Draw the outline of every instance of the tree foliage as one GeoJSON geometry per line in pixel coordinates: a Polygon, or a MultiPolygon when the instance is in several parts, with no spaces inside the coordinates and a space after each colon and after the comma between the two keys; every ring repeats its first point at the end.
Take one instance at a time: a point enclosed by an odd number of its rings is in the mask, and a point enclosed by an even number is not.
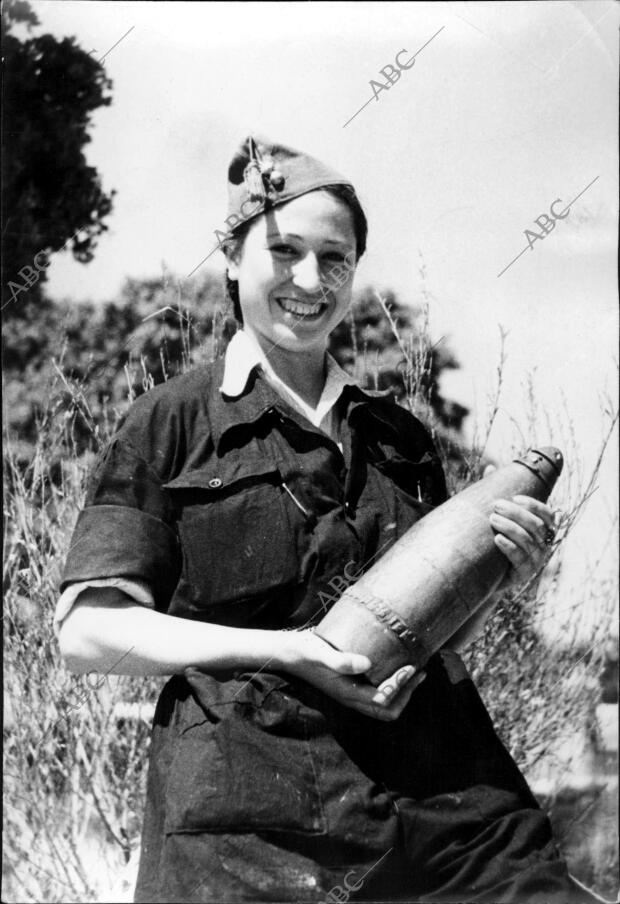
{"type": "Polygon", "coordinates": [[[460,434],[468,409],[444,397],[440,390],[440,376],[445,369],[458,369],[459,364],[453,352],[441,342],[432,346],[424,320],[423,308],[405,305],[389,290],[383,299],[369,286],[357,293],[354,305],[349,316],[335,329],[330,338],[330,350],[342,366],[350,370],[366,388],[390,389],[398,400],[414,408],[419,399],[426,415],[429,406],[438,425],[445,430],[460,434]]]}
{"type": "Polygon", "coordinates": [[[227,313],[221,277],[208,273],[181,288],[174,279],[127,279],[118,297],[101,305],[68,300],[49,303],[38,317],[19,323],[19,329],[5,330],[6,343],[4,369],[5,422],[10,432],[24,443],[24,455],[36,440],[40,416],[49,403],[51,384],[56,383],[59,416],[66,417],[71,439],[79,452],[88,448],[105,421],[114,421],[127,402],[151,387],[185,370],[192,365],[218,357],[235,329],[232,319],[227,313]],[[63,375],[61,385],[57,382],[60,371],[63,375]]]}
{"type": "Polygon", "coordinates": [[[32,316],[43,304],[42,284],[45,280],[45,266],[52,253],[68,245],[77,261],[86,262],[92,259],[98,236],[107,229],[103,221],[112,209],[113,192],[105,193],[96,169],[87,163],[84,149],[90,140],[89,132],[92,112],[111,103],[111,83],[101,65],[70,38],[58,40],[49,33],[20,40],[13,32],[16,26],[24,25],[29,31],[38,24],[37,17],[25,2],[7,2],[2,9],[3,33],[3,134],[2,139],[4,192],[2,202],[3,241],[2,302],[5,318],[24,320],[32,316]],[[38,278],[30,287],[19,270],[32,267],[38,278]],[[23,294],[8,285],[27,285],[23,294]],[[41,268],[35,267],[34,260],[36,255],[41,268]]]}
{"type": "MultiPolygon", "coordinates": [[[[220,276],[208,272],[182,284],[171,275],[148,279],[127,279],[118,297],[102,305],[68,301],[51,303],[35,318],[22,322],[12,331],[4,353],[6,423],[11,432],[25,442],[24,453],[36,441],[39,419],[49,400],[51,382],[63,372],[59,409],[70,428],[70,437],[80,452],[91,446],[98,429],[116,417],[136,395],[198,363],[208,362],[223,353],[236,328],[220,276]]],[[[466,410],[442,396],[438,385],[443,369],[459,367],[455,357],[443,346],[432,348],[425,331],[422,311],[401,304],[392,292],[385,298],[389,316],[374,292],[365,288],[356,294],[350,316],[332,333],[330,350],[343,367],[369,388],[391,389],[396,397],[428,424],[442,443],[444,453],[453,458],[466,410]]]]}

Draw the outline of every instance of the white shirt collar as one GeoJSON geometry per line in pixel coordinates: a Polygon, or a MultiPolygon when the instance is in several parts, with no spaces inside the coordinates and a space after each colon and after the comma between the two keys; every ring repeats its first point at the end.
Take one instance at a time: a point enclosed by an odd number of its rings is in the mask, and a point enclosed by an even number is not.
{"type": "Polygon", "coordinates": [[[240,330],[233,336],[226,350],[224,366],[224,373],[220,390],[225,396],[238,397],[244,392],[251,372],[254,367],[259,366],[268,382],[290,403],[316,426],[321,426],[321,422],[326,418],[339,398],[345,385],[356,385],[356,381],[339,366],[331,354],[327,353],[326,358],[327,371],[324,389],[316,409],[306,403],[275,374],[270,362],[252,335],[240,330]]]}

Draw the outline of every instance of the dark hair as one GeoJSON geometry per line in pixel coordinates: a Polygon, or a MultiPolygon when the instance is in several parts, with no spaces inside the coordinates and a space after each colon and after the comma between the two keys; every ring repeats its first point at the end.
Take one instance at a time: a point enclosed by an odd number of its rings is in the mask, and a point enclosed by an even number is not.
{"type": "MultiPolygon", "coordinates": [[[[349,185],[341,184],[324,186],[317,190],[325,191],[342,201],[348,206],[352,214],[356,241],[356,264],[364,253],[366,249],[368,226],[366,216],[355,192],[349,185]]],[[[239,295],[238,282],[230,279],[226,270],[226,294],[232,305],[234,317],[239,324],[243,326],[243,319],[239,295]]],[[[226,250],[236,253],[241,249],[243,242],[253,220],[252,219],[241,224],[232,231],[232,237],[222,244],[226,250]]]]}

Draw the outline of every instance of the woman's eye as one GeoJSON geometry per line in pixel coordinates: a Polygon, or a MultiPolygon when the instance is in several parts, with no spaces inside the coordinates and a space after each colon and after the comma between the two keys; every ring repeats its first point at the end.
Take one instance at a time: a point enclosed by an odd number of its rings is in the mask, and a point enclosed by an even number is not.
{"type": "Polygon", "coordinates": [[[329,263],[341,263],[345,261],[345,257],[342,253],[338,252],[329,252],[324,255],[324,260],[329,263]]]}
{"type": "Polygon", "coordinates": [[[287,256],[295,255],[296,251],[297,250],[290,245],[283,243],[279,243],[274,245],[270,246],[270,251],[287,256]]]}

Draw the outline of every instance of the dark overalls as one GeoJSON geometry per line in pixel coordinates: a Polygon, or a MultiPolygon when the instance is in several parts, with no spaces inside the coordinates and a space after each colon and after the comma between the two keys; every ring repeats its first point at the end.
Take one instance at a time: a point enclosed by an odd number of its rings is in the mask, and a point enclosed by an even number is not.
{"type": "MultiPolygon", "coordinates": [[[[493,729],[487,713],[457,654],[445,651],[428,662],[427,677],[396,722],[381,722],[342,706],[304,682],[265,666],[255,673],[204,673],[194,668],[166,683],[154,719],[137,901],[451,901],[578,902],[551,838],[549,823],[493,729]]],[[[374,562],[408,527],[446,497],[444,478],[428,433],[413,416],[389,400],[348,385],[341,396],[343,455],[335,443],[292,408],[254,371],[244,395],[234,401],[220,395],[223,360],[152,389],[137,401],[94,472],[66,565],[64,583],[116,575],[145,580],[153,590],[157,610],[173,615],[236,627],[282,629],[317,623],[346,580],[374,562]]]]}

